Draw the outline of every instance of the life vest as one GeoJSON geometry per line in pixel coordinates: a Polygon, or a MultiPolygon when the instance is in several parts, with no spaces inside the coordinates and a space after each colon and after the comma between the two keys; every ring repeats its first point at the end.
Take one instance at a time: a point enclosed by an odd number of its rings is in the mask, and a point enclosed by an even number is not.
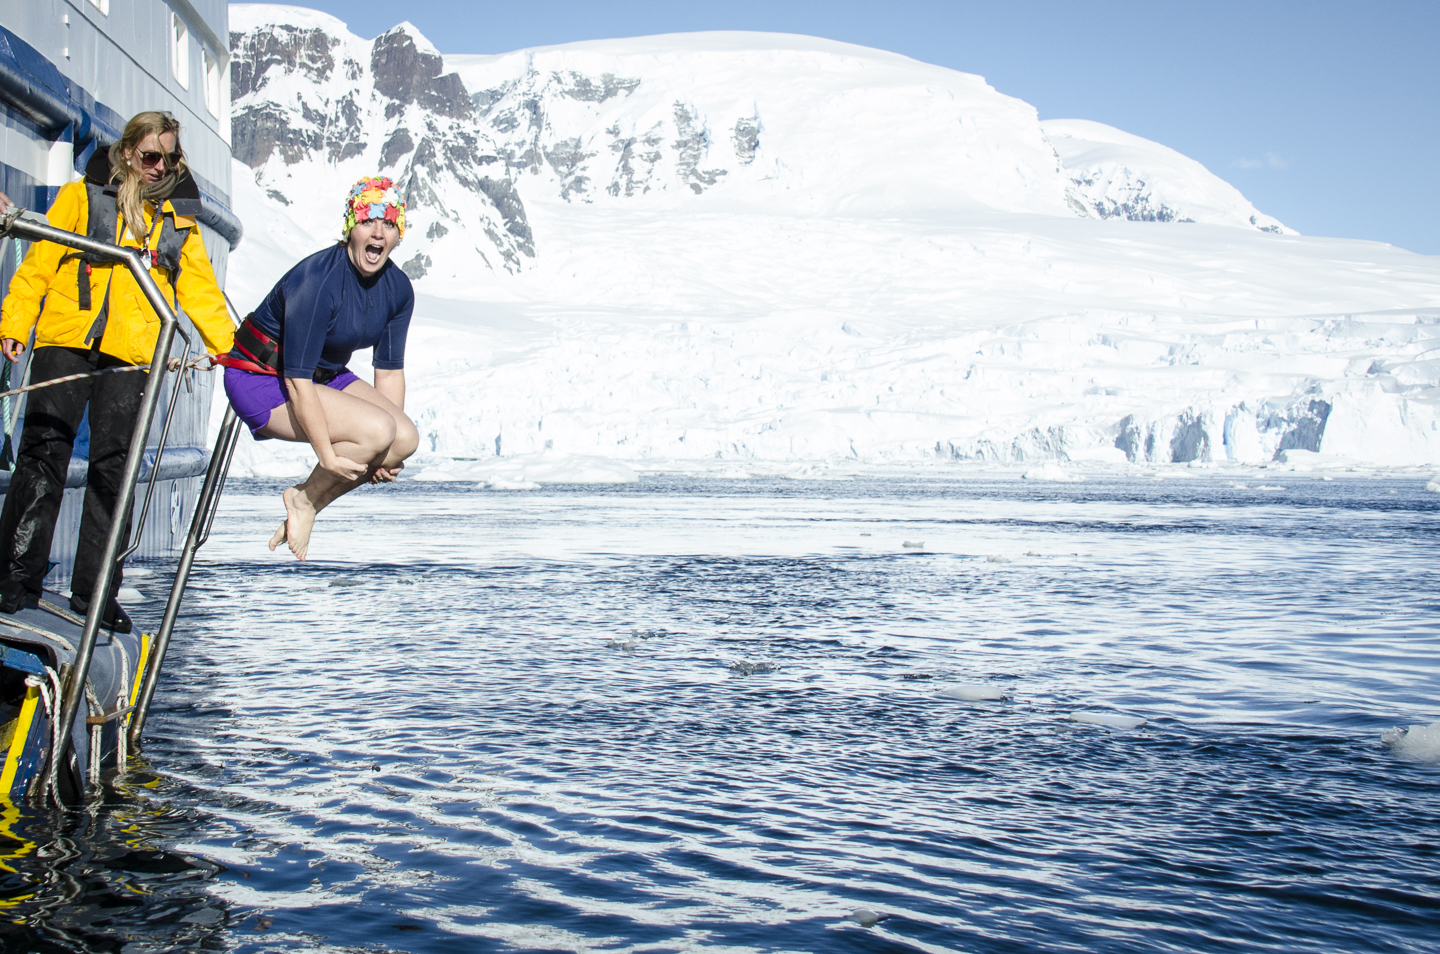
{"type": "MultiPolygon", "coordinates": [[[[98,148],[87,164],[85,179],[88,207],[87,238],[115,246],[118,211],[118,186],[110,182],[110,168],[107,150],[98,148]]],[[[178,182],[170,199],[162,202],[156,214],[162,217],[159,239],[153,254],[155,264],[166,269],[169,282],[174,288],[180,273],[183,248],[194,227],[176,227],[175,199],[192,200],[194,205],[199,206],[199,190],[188,173],[178,182]]],[[[74,252],[62,257],[61,263],[73,259],[81,259],[82,265],[77,270],[77,301],[81,309],[88,311],[92,309],[91,274],[94,267],[114,268],[117,262],[86,252],[74,252]]],[[[97,325],[103,325],[104,315],[97,316],[97,325]]]]}

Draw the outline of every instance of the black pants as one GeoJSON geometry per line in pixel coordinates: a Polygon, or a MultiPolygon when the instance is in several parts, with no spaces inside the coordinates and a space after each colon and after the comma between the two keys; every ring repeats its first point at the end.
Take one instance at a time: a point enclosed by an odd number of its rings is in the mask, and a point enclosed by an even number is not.
{"type": "MultiPolygon", "coordinates": [[[[101,375],[37,390],[29,394],[19,452],[0,516],[0,578],[19,583],[35,596],[41,593],[74,441],[87,404],[90,408],[89,471],[72,579],[72,591],[89,600],[100,569],[105,544],[147,378],[147,371],[101,375]]],[[[95,350],[51,346],[36,349],[32,356],[31,384],[101,368],[124,366],[128,363],[95,350]]],[[[111,596],[118,592],[122,575],[118,567],[111,588],[111,596]]]]}

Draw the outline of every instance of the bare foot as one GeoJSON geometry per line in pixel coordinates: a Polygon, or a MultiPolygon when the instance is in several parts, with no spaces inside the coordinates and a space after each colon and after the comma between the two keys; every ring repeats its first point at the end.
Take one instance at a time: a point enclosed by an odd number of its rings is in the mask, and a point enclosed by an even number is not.
{"type": "Polygon", "coordinates": [[[297,558],[304,562],[308,549],[308,541],[316,516],[316,511],[311,503],[299,487],[290,487],[285,490],[282,496],[287,514],[285,521],[272,538],[270,546],[273,551],[280,542],[285,542],[297,558]]]}

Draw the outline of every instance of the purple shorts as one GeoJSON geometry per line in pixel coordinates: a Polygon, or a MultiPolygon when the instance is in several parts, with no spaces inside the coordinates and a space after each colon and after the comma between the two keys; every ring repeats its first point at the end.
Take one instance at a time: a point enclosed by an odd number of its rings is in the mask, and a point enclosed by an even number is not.
{"type": "MultiPolygon", "coordinates": [[[[279,377],[227,367],[224,376],[224,385],[227,396],[238,417],[247,425],[257,440],[270,439],[257,433],[269,423],[272,410],[286,403],[287,397],[279,377]]],[[[360,378],[346,369],[329,382],[325,386],[341,391],[360,378]]]]}

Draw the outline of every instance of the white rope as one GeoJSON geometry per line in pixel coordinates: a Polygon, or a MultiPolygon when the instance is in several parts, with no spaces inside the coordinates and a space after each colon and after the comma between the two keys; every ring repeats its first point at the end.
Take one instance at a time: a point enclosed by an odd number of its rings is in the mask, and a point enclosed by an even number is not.
{"type": "MultiPolygon", "coordinates": [[[[0,393],[0,398],[6,398],[35,390],[105,374],[124,373],[150,370],[150,364],[145,364],[101,369],[68,375],[25,386],[0,393]]],[[[185,364],[183,369],[192,371],[198,369],[201,362],[209,361],[211,356],[207,355],[185,364]]],[[[179,366],[172,366],[170,370],[183,370],[179,366]]]]}
{"type": "MultiPolygon", "coordinates": [[[[126,694],[126,688],[127,676],[129,672],[129,660],[128,653],[125,647],[124,640],[120,638],[119,634],[112,634],[111,641],[119,650],[122,658],[121,676],[119,681],[121,686],[120,691],[123,699],[126,694]]],[[[123,701],[120,706],[123,707],[123,701]]]]}
{"type": "MultiPolygon", "coordinates": [[[[71,727],[62,728],[59,724],[59,717],[64,693],[58,674],[47,667],[46,674],[52,686],[53,696],[51,713],[52,731],[52,760],[58,758],[62,740],[71,727]]],[[[58,779],[61,766],[56,764],[48,774],[51,793],[57,807],[63,804],[59,794],[58,779]]]]}
{"type": "Polygon", "coordinates": [[[48,791],[58,808],[62,804],[58,794],[57,771],[48,771],[51,767],[48,763],[57,756],[59,746],[60,734],[55,702],[61,692],[57,676],[48,667],[45,671],[53,685],[53,689],[37,676],[33,675],[26,676],[25,685],[36,687],[40,694],[43,708],[52,728],[51,759],[47,759],[44,768],[48,776],[48,791]]]}
{"type": "Polygon", "coordinates": [[[56,643],[69,652],[76,652],[75,647],[67,640],[59,635],[34,625],[29,624],[13,617],[0,618],[0,625],[25,630],[43,637],[47,640],[56,643]]]}
{"type": "MultiPolygon", "coordinates": [[[[98,786],[101,769],[100,760],[100,743],[103,736],[103,723],[98,725],[90,725],[88,718],[86,721],[88,738],[88,766],[85,773],[90,783],[98,786]]],[[[87,680],[85,693],[90,717],[104,717],[103,707],[91,683],[87,680]]]]}

